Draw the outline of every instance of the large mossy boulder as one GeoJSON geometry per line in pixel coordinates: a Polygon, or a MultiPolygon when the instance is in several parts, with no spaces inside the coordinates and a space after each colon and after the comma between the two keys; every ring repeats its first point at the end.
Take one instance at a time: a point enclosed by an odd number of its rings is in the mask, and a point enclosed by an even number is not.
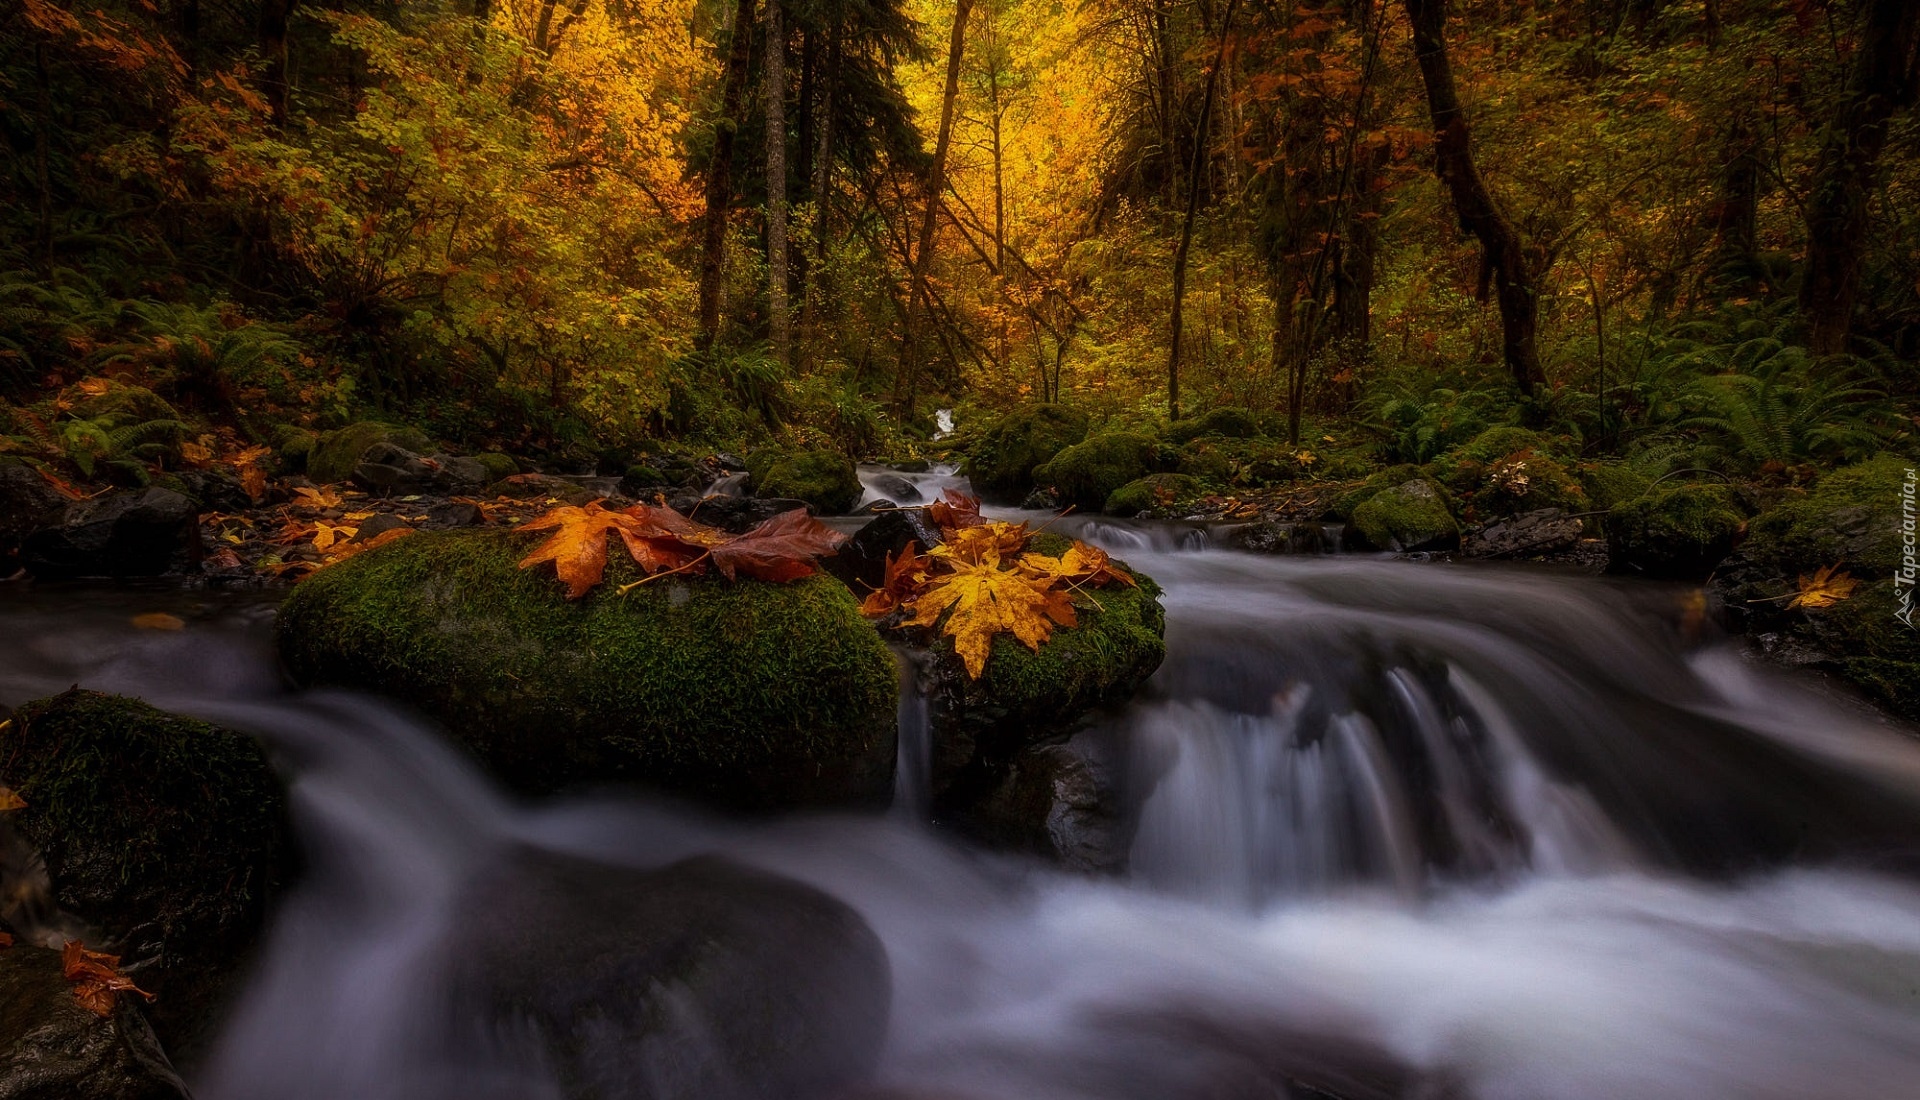
{"type": "Polygon", "coordinates": [[[1920,722],[1920,630],[1915,630],[1913,612],[1920,608],[1916,571],[1906,556],[1917,520],[1904,510],[1907,500],[1920,501],[1920,485],[1906,479],[1917,464],[1901,456],[1885,455],[1828,473],[1809,491],[1797,491],[1752,520],[1737,552],[1716,571],[1712,587],[1734,625],[1751,633],[1791,642],[1792,657],[1837,673],[1909,720],[1920,722]],[[1858,582],[1848,598],[1825,608],[1789,608],[1800,579],[1826,567],[1837,567],[1858,582]]]}
{"type": "Polygon", "coordinates": [[[1035,481],[1054,489],[1060,502],[1088,510],[1099,510],[1113,493],[1129,483],[1156,472],[1160,458],[1160,445],[1151,437],[1135,432],[1112,432],[1091,437],[1061,451],[1048,462],[1034,471],[1035,481]]]}
{"type": "Polygon", "coordinates": [[[27,803],[10,818],[21,835],[42,851],[59,906],[98,930],[131,962],[144,963],[141,985],[159,997],[150,1011],[162,1036],[175,1051],[202,1042],[265,919],[269,900],[288,871],[291,852],[281,789],[259,744],[248,736],[159,710],[135,699],[76,689],[22,706],[0,741],[0,780],[27,803]]]}
{"type": "Polygon", "coordinates": [[[21,945],[0,950],[0,1096],[10,1100],[188,1100],[188,1091],[172,1067],[137,1006],[137,998],[121,995],[110,1018],[103,1020],[78,1003],[64,973],[59,951],[21,945]]]}
{"type": "Polygon", "coordinates": [[[1733,549],[1746,526],[1744,514],[1732,490],[1723,485],[1685,484],[1656,488],[1616,508],[1607,517],[1611,571],[1665,579],[1696,580],[1705,578],[1733,549]]]}
{"type": "Polygon", "coordinates": [[[1066,448],[1085,440],[1090,420],[1085,412],[1058,404],[1042,404],[1007,414],[980,436],[969,449],[962,468],[976,492],[989,501],[1018,502],[1035,487],[1034,471],[1066,448]]]}
{"type": "Polygon", "coordinates": [[[1254,439],[1264,434],[1256,417],[1245,408],[1223,407],[1209,410],[1197,416],[1177,421],[1170,425],[1165,434],[1167,439],[1176,443],[1184,443],[1205,436],[1233,439],[1254,439]]]}
{"type": "Polygon", "coordinates": [[[805,501],[817,514],[839,515],[851,512],[863,492],[853,461],[838,452],[823,450],[780,451],[764,450],[753,453],[748,464],[754,490],[761,497],[805,501]]]}
{"type": "Polygon", "coordinates": [[[1487,430],[1432,462],[1433,473],[1470,519],[1486,521],[1553,507],[1574,514],[1588,510],[1588,496],[1580,480],[1571,473],[1558,456],[1556,442],[1538,433],[1514,426],[1501,426],[1487,430]]]}
{"type": "Polygon", "coordinates": [[[390,694],[436,717],[504,783],[528,793],[609,782],[640,783],[724,806],[759,809],[882,802],[890,791],[895,741],[896,667],[891,654],[844,585],[824,574],[786,585],[708,577],[660,579],[621,595],[614,588],[639,576],[620,552],[611,555],[606,584],[571,602],[549,568],[522,570],[517,563],[535,543],[528,536],[470,531],[424,532],[336,564],[302,582],[281,609],[278,631],[282,660],[300,683],[342,685],[390,694]]]}
{"type": "Polygon", "coordinates": [[[1352,511],[1351,529],[1362,537],[1367,545],[1381,550],[1402,551],[1429,551],[1453,549],[1459,545],[1460,531],[1442,490],[1428,479],[1412,478],[1396,486],[1373,493],[1352,511]]]}
{"type": "Polygon", "coordinates": [[[368,421],[354,424],[322,435],[309,448],[306,461],[307,476],[316,483],[328,484],[347,480],[369,450],[378,444],[387,444],[415,454],[424,454],[433,449],[431,441],[418,430],[380,422],[368,421]]]}
{"type": "MultiPolygon", "coordinates": [[[[948,638],[935,637],[921,676],[930,698],[934,740],[933,787],[937,809],[965,807],[999,784],[1012,758],[1027,747],[1069,732],[1094,710],[1126,701],[1153,674],[1165,656],[1165,614],[1158,600],[1160,589],[1149,577],[1128,570],[1138,587],[1110,586],[1089,590],[1075,601],[1077,626],[1054,628],[1050,639],[1034,652],[1004,633],[995,639],[980,679],[969,679],[948,638]]],[[[1072,544],[1064,537],[1045,533],[1032,537],[1029,551],[1058,556],[1072,544]]]]}

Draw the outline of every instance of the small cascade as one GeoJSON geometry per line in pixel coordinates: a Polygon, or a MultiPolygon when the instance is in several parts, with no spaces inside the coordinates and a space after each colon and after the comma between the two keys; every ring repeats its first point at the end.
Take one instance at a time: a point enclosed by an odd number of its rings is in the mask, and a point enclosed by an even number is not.
{"type": "Polygon", "coordinates": [[[895,818],[914,823],[924,823],[931,818],[931,763],[932,741],[930,700],[920,684],[917,669],[911,658],[903,650],[896,650],[895,655],[899,666],[900,682],[897,724],[898,741],[892,814],[895,818]]]}
{"type": "Polygon", "coordinates": [[[932,464],[923,469],[903,469],[890,466],[864,464],[856,469],[864,491],[855,506],[856,513],[878,503],[898,507],[911,507],[938,500],[948,487],[966,491],[971,487],[953,464],[932,464]]]}
{"type": "Polygon", "coordinates": [[[745,472],[725,473],[716,479],[705,491],[705,495],[738,498],[746,495],[746,484],[750,475],[745,472]]]}

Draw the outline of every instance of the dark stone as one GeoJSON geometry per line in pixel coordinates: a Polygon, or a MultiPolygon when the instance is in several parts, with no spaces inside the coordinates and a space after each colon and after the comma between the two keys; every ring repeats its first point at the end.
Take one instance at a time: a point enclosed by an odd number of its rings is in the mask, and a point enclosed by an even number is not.
{"type": "Polygon", "coordinates": [[[112,1018],[102,1020],[78,1004],[64,975],[61,953],[49,949],[19,945],[0,951],[0,1098],[7,1100],[188,1100],[189,1094],[130,995],[119,996],[112,1018]]]}
{"type": "Polygon", "coordinates": [[[528,1035],[537,1049],[523,1052],[551,1067],[567,1100],[800,1100],[833,1095],[871,1073],[886,1037],[892,975],[884,947],[860,916],[845,904],[807,885],[716,857],[694,858],[652,872],[623,868],[544,851],[520,848],[496,862],[467,891],[448,958],[457,971],[456,998],[490,1008],[497,1035],[528,1035]]]}
{"type": "Polygon", "coordinates": [[[442,454],[429,455],[426,461],[433,469],[430,488],[438,492],[451,495],[465,495],[480,491],[491,479],[489,465],[475,458],[442,454]]]}
{"type": "Polygon", "coordinates": [[[516,475],[490,486],[487,491],[492,494],[523,500],[555,499],[570,505],[581,506],[597,497],[591,490],[576,483],[554,475],[536,473],[516,475]]]}
{"type": "Polygon", "coordinates": [[[812,510],[806,502],[794,499],[737,497],[721,495],[703,496],[684,492],[668,502],[674,509],[697,521],[733,534],[741,534],[775,516],[794,510],[812,510]]]}
{"type": "Polygon", "coordinates": [[[896,473],[883,473],[872,478],[868,487],[896,505],[906,506],[917,505],[924,502],[924,496],[912,481],[896,473]]]}
{"type": "Polygon", "coordinates": [[[370,492],[382,494],[423,492],[433,485],[436,471],[423,457],[392,443],[382,441],[369,446],[350,474],[354,484],[370,492]]]}
{"type": "Polygon", "coordinates": [[[17,552],[28,535],[57,521],[69,502],[67,498],[56,490],[35,470],[22,463],[0,462],[0,563],[10,571],[17,552]]]}
{"type": "Polygon", "coordinates": [[[1284,555],[1332,553],[1332,542],[1326,524],[1317,521],[1289,522],[1264,520],[1234,528],[1227,534],[1227,542],[1234,548],[1254,553],[1284,555]]]}
{"type": "Polygon", "coordinates": [[[880,514],[841,546],[837,554],[825,561],[826,568],[861,596],[878,587],[884,582],[886,560],[902,552],[910,541],[923,553],[942,542],[940,530],[921,509],[897,509],[880,514]]]}
{"type": "Polygon", "coordinates": [[[725,452],[718,452],[710,457],[710,462],[724,472],[745,472],[748,468],[744,460],[738,456],[725,452]]]}
{"type": "Polygon", "coordinates": [[[68,504],[56,525],[36,530],[25,539],[20,555],[29,571],[43,577],[116,576],[156,576],[191,559],[198,545],[195,504],[185,496],[170,490],[152,487],[146,490],[118,492],[107,496],[68,504]]]}
{"type": "Polygon", "coordinates": [[[1553,553],[1576,545],[1584,530],[1583,520],[1571,517],[1561,508],[1545,508],[1523,513],[1510,519],[1487,524],[1469,533],[1463,541],[1462,552],[1468,557],[1501,557],[1553,553]]]}
{"type": "Polygon", "coordinates": [[[411,528],[410,524],[395,515],[383,513],[374,516],[361,523],[357,529],[354,541],[365,542],[389,531],[405,528],[411,528]]]}
{"type": "Polygon", "coordinates": [[[1057,510],[1061,507],[1059,495],[1050,488],[1036,488],[1021,500],[1019,507],[1024,510],[1033,510],[1050,511],[1057,510]]]}
{"type": "Polygon", "coordinates": [[[478,525],[483,518],[479,508],[474,504],[455,501],[447,501],[433,505],[427,512],[428,524],[435,527],[468,527],[478,525]]]}
{"type": "Polygon", "coordinates": [[[257,742],[245,735],[161,711],[136,700],[77,689],[20,707],[0,770],[0,783],[15,789],[28,806],[10,816],[22,837],[42,851],[57,905],[100,931],[109,948],[140,967],[141,985],[159,997],[151,1009],[156,1027],[177,1056],[192,1050],[205,1039],[264,921],[268,904],[291,861],[280,786],[257,742]]]}
{"type": "Polygon", "coordinates": [[[1119,791],[1121,754],[1105,730],[1084,730],[1065,740],[1030,746],[1011,759],[1000,784],[968,810],[964,824],[968,830],[1000,845],[1038,854],[1066,867],[1097,874],[1123,871],[1129,854],[1130,836],[1119,791]]]}
{"type": "Polygon", "coordinates": [[[179,491],[195,503],[200,512],[240,513],[254,507],[252,499],[237,477],[221,471],[183,471],[173,476],[179,485],[179,491]]]}

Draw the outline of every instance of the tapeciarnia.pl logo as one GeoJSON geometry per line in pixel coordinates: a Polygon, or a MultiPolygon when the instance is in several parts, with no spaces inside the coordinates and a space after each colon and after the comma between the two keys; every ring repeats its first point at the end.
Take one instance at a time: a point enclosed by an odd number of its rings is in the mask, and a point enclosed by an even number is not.
{"type": "Polygon", "coordinates": [[[1894,578],[1898,607],[1896,618],[1913,629],[1913,601],[1917,576],[1920,572],[1920,562],[1916,562],[1916,470],[1907,468],[1902,485],[1901,522],[1902,563],[1894,578]]]}

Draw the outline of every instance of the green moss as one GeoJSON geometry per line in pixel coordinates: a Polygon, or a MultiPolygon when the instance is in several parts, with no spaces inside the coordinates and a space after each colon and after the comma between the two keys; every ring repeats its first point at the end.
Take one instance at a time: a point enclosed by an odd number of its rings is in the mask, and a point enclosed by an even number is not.
{"type": "Polygon", "coordinates": [[[1745,518],[1729,488],[1719,485],[1683,484],[1664,488],[1658,487],[1614,509],[1609,515],[1610,569],[1656,577],[1691,579],[1703,578],[1729,553],[1744,528],[1745,518]]]}
{"type": "Polygon", "coordinates": [[[163,996],[155,1011],[162,1030],[204,1011],[261,927],[275,879],[288,862],[282,795],[262,750],[252,738],[154,708],[137,700],[77,689],[20,707],[13,727],[0,736],[0,783],[13,787],[28,805],[11,820],[43,852],[61,904],[116,938],[145,926],[140,942],[157,939],[164,950],[142,985],[163,996]]]}
{"type": "Polygon", "coordinates": [[[643,465],[635,465],[627,469],[622,480],[623,485],[642,487],[657,486],[667,484],[665,475],[655,467],[643,465]]]}
{"type": "Polygon", "coordinates": [[[1915,464],[1900,455],[1882,454],[1868,461],[1829,472],[1810,491],[1792,495],[1754,520],[1743,554],[1752,560],[1795,573],[1843,561],[1855,577],[1888,577],[1900,566],[1903,486],[1906,470],[1915,464]]]}
{"type": "Polygon", "coordinates": [[[1180,448],[1175,459],[1175,465],[1179,474],[1191,478],[1223,485],[1229,481],[1239,463],[1237,450],[1230,448],[1217,439],[1201,439],[1186,444],[1180,448]]]}
{"type": "Polygon", "coordinates": [[[1196,478],[1183,474],[1156,474],[1130,482],[1109,495],[1102,510],[1107,514],[1117,516],[1131,516],[1157,508],[1176,508],[1188,504],[1204,494],[1204,486],[1196,478]]]}
{"type": "Polygon", "coordinates": [[[1115,432],[1096,436],[1064,449],[1049,462],[1034,472],[1036,481],[1056,488],[1061,502],[1087,509],[1100,508],[1109,496],[1128,483],[1154,472],[1159,462],[1159,444],[1149,436],[1128,432],[1115,432]]]}
{"type": "Polygon", "coordinates": [[[1178,421],[1171,425],[1165,433],[1167,439],[1176,443],[1183,443],[1205,436],[1235,439],[1253,439],[1263,434],[1259,423],[1252,413],[1242,408],[1224,407],[1210,410],[1198,416],[1178,421]]]}
{"type": "Polygon", "coordinates": [[[1351,522],[1353,514],[1360,506],[1382,491],[1403,484],[1409,480],[1427,477],[1427,472],[1423,467],[1407,464],[1389,467],[1367,476],[1361,483],[1346,490],[1336,497],[1328,507],[1327,514],[1330,518],[1351,522]]]}
{"type": "Polygon", "coordinates": [[[521,470],[516,460],[510,456],[499,452],[483,452],[472,457],[486,470],[487,482],[491,484],[519,474],[521,470]]]}
{"type": "Polygon", "coordinates": [[[804,500],[822,514],[843,514],[851,511],[863,491],[854,464],[841,453],[822,450],[786,451],[755,451],[748,462],[754,490],[760,496],[804,500]]]}
{"type": "Polygon", "coordinates": [[[1443,491],[1429,480],[1416,478],[1374,494],[1352,512],[1352,526],[1371,546],[1395,551],[1441,549],[1459,545],[1459,527],[1450,512],[1443,491]]]}
{"type": "Polygon", "coordinates": [[[1010,413],[980,435],[967,452],[963,467],[975,490],[990,499],[1020,499],[1035,487],[1034,471],[1064,449],[1086,438],[1089,422],[1085,412],[1057,404],[1042,404],[1010,413]]]}
{"type": "Polygon", "coordinates": [[[343,481],[350,475],[364,453],[377,443],[388,442],[421,455],[432,449],[431,442],[418,430],[377,422],[361,422],[322,435],[312,448],[307,461],[308,476],[316,482],[324,484],[343,481]]]}
{"type": "Polygon", "coordinates": [[[1576,475],[1593,509],[1610,510],[1639,497],[1651,487],[1652,480],[1626,463],[1614,462],[1591,462],[1578,465],[1576,475]]]}
{"type": "Polygon", "coordinates": [[[306,428],[290,425],[283,425],[274,431],[271,438],[283,470],[291,472],[301,472],[306,470],[310,459],[319,439],[318,433],[306,428]]]}
{"type": "Polygon", "coordinates": [[[1437,479],[1454,495],[1471,518],[1486,520],[1541,508],[1556,507],[1572,512],[1588,511],[1590,499],[1581,484],[1555,456],[1556,444],[1538,433],[1511,425],[1490,428],[1431,463],[1437,479]]]}
{"type": "Polygon", "coordinates": [[[571,603],[549,567],[518,569],[530,537],[484,532],[427,532],[348,560],[302,582],[282,608],[279,635],[285,665],[301,682],[351,685],[391,694],[434,715],[500,777],[521,790],[546,791],[582,782],[637,781],[736,805],[819,804],[889,789],[897,684],[893,658],[846,588],[825,575],[786,585],[704,578],[653,582],[621,597],[613,586],[637,577],[631,563],[613,554],[606,584],[571,603]]]}

